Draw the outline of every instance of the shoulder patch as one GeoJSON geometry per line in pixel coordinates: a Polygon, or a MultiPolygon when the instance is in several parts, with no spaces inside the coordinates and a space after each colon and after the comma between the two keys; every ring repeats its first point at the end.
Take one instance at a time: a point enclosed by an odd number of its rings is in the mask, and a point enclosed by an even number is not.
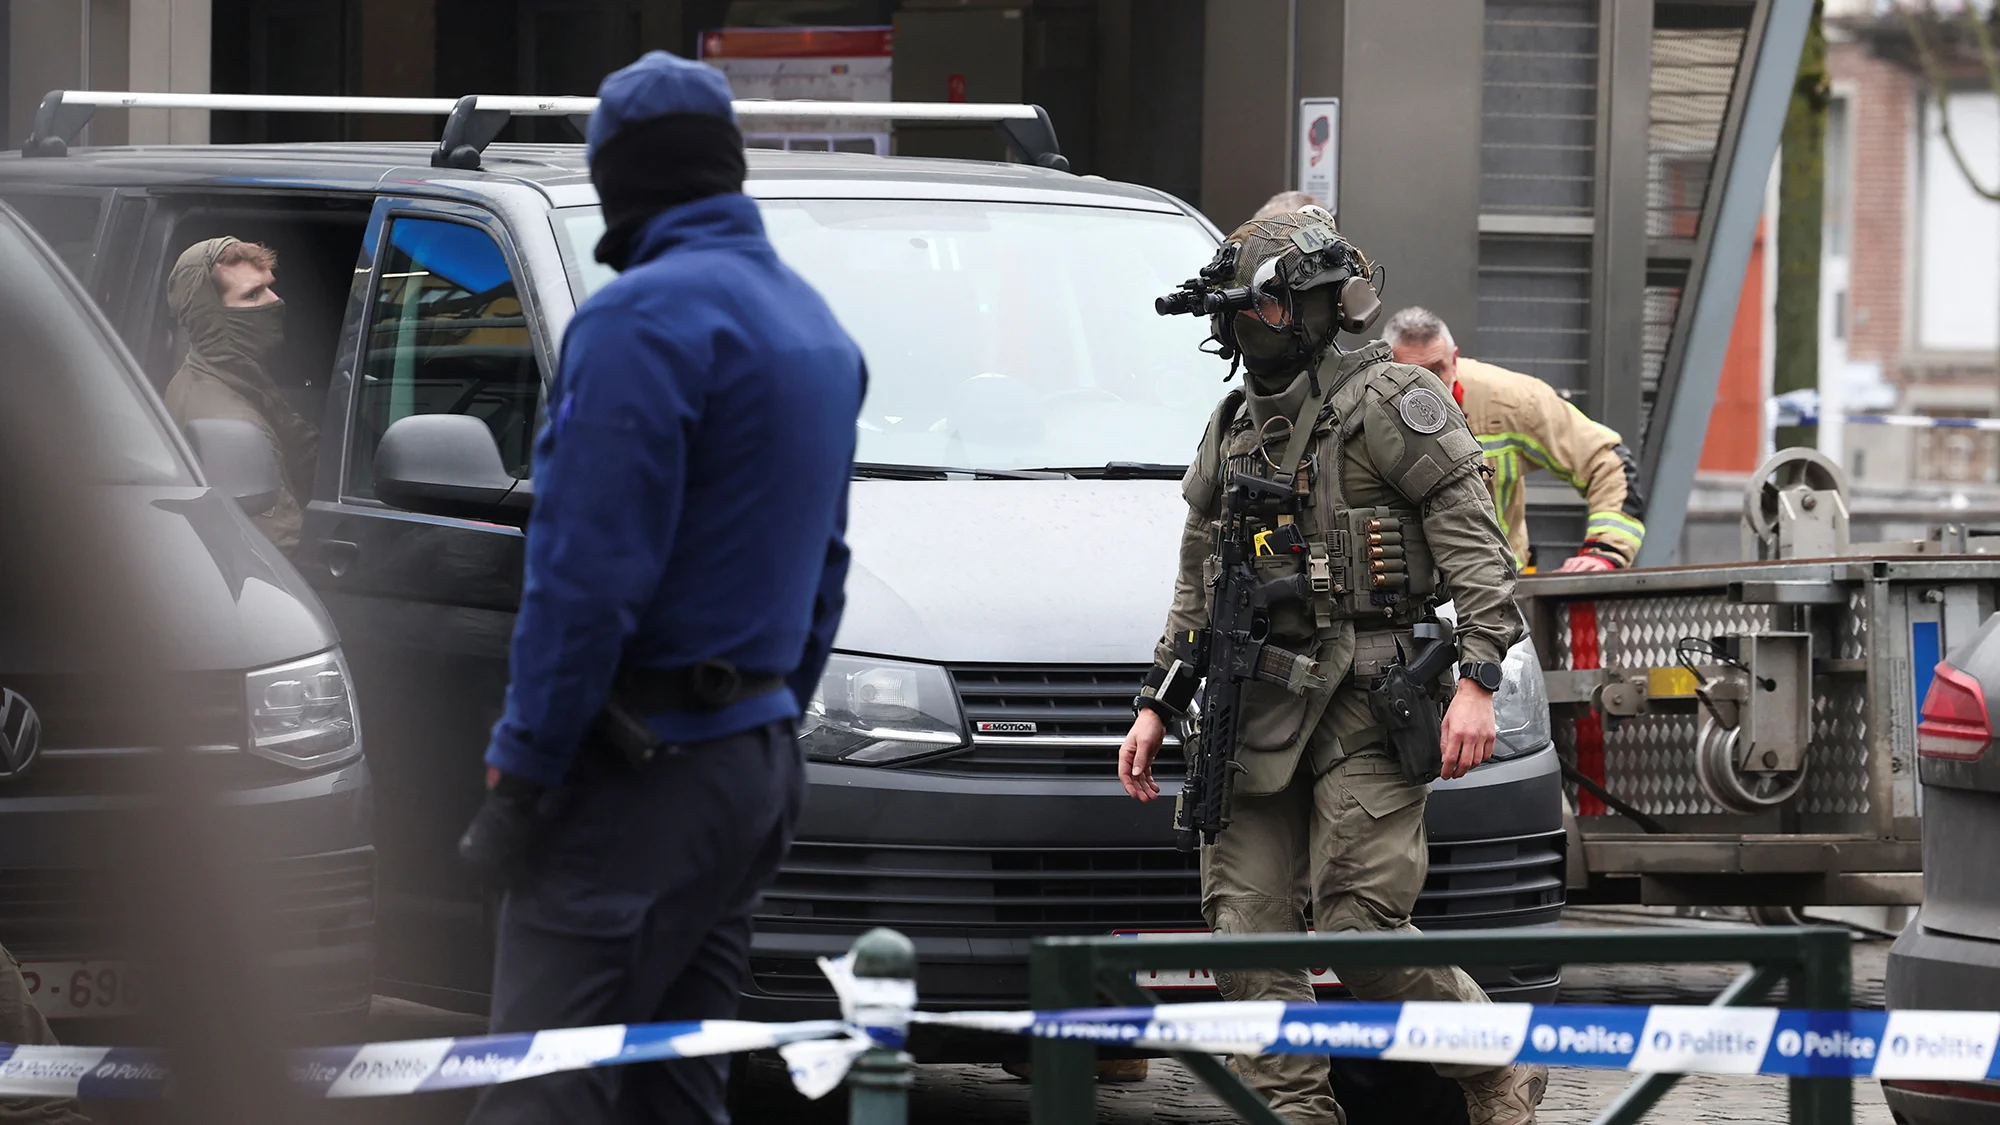
{"type": "Polygon", "coordinates": [[[1404,423],[1414,432],[1425,435],[1437,434],[1446,425],[1449,415],[1443,400],[1432,390],[1421,386],[1409,390],[1402,396],[1399,411],[1404,423]]]}

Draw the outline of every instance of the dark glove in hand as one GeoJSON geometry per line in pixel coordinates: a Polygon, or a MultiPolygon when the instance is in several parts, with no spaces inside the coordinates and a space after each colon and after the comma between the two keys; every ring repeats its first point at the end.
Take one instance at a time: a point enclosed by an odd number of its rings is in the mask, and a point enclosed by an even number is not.
{"type": "Polygon", "coordinates": [[[511,886],[523,872],[530,849],[544,826],[537,806],[544,790],[538,785],[516,776],[501,774],[487,792],[483,805],[461,838],[458,847],[460,856],[490,884],[501,887],[511,886]]]}

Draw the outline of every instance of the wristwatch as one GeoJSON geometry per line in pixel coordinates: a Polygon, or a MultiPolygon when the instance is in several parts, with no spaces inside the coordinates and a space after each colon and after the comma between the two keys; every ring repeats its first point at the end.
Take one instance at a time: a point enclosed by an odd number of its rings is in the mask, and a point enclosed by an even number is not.
{"type": "Polygon", "coordinates": [[[1498,690],[1504,679],[1503,667],[1498,663],[1487,661],[1464,661],[1459,666],[1459,674],[1461,678],[1472,680],[1490,692],[1498,690]]]}

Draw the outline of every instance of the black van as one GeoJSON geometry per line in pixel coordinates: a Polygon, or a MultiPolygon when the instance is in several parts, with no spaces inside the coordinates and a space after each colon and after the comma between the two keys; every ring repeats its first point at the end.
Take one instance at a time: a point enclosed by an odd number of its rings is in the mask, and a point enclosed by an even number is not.
{"type": "MultiPolygon", "coordinates": [[[[256,880],[283,1000],[293,1010],[332,1016],[365,1013],[372,992],[375,891],[371,785],[351,682],[334,630],[314,592],[245,517],[275,501],[279,469],[259,431],[242,422],[203,422],[183,438],[122,344],[72,275],[12,209],[0,208],[0,450],[6,461],[6,558],[0,561],[0,943],[19,959],[33,1000],[51,1019],[108,1019],[134,1014],[146,990],[137,951],[147,944],[119,891],[128,871],[134,810],[159,805],[163,781],[182,779],[209,801],[232,839],[251,842],[239,874],[256,880]]],[[[90,251],[59,223],[49,227],[71,264],[89,276],[90,251]]]]}
{"type": "MultiPolygon", "coordinates": [[[[757,918],[746,1019],[808,1018],[831,1005],[814,957],[844,951],[861,929],[895,925],[917,942],[928,1002],[1000,1009],[1026,1002],[1028,941],[1035,935],[1200,929],[1196,863],[1171,845],[1170,802],[1133,803],[1115,781],[1117,748],[1167,605],[1183,508],[1176,481],[1224,384],[1194,319],[1157,317],[1152,302],[1210,258],[1221,234],[1187,204],[1149,188],[1064,173],[1041,115],[1011,107],[1032,164],[753,150],[748,181],[779,253],[825,294],[870,361],[849,527],[855,557],[837,651],[800,731],[812,786],[798,840],[757,918]],[[907,704],[879,712],[851,702],[867,684],[907,704]]],[[[299,564],[338,626],[370,726],[369,762],[378,780],[383,990],[480,1011],[490,976],[489,906],[456,859],[454,841],[481,801],[481,755],[504,700],[510,634],[520,590],[531,443],[566,320],[608,273],[589,252],[604,225],[578,144],[476,144],[506,122],[484,97],[461,100],[439,145],[335,143],[67,150],[57,135],[85,108],[51,94],[29,156],[0,160],[0,198],[25,211],[67,255],[157,383],[173,372],[163,281],[182,248],[221,233],[268,244],[279,253],[277,289],[290,305],[288,392],[323,432],[299,564]],[[382,474],[415,415],[457,414],[480,423],[428,429],[458,441],[421,481],[382,474]]],[[[1561,787],[1538,663],[1524,641],[1507,660],[1498,759],[1432,795],[1430,876],[1415,917],[1422,928],[1555,925],[1565,902],[1561,787]]],[[[1495,998],[1548,999],[1559,978],[1554,964],[1474,969],[1495,998]]],[[[271,99],[267,108],[338,112],[340,99],[271,99]]],[[[1191,974],[1148,982],[1199,996],[1211,982],[1191,974]]],[[[540,112],[588,113],[584,99],[551,99],[540,112]]]]}

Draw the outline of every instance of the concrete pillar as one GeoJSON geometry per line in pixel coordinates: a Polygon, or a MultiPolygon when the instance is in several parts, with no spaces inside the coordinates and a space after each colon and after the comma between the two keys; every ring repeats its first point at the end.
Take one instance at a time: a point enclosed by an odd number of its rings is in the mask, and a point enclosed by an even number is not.
{"type": "Polygon", "coordinates": [[[1341,116],[1340,214],[1342,230],[1387,270],[1386,311],[1420,303],[1444,317],[1461,343],[1476,340],[1479,189],[1484,27],[1465,0],[1398,0],[1347,4],[1341,116]],[[1421,45],[1421,64],[1412,59],[1412,45],[1421,45]]]}
{"type": "Polygon", "coordinates": [[[82,85],[83,7],[81,0],[13,0],[9,7],[9,99],[8,144],[16,148],[31,130],[35,110],[48,90],[82,85]]]}
{"type": "MultiPolygon", "coordinates": [[[[129,89],[152,92],[205,93],[211,91],[211,0],[129,0],[129,89]]],[[[128,136],[133,144],[203,144],[209,141],[209,116],[207,111],[131,110],[128,136]]]]}
{"type": "Polygon", "coordinates": [[[1201,208],[1225,233],[1248,219],[1269,196],[1290,186],[1286,157],[1292,105],[1289,25],[1292,0],[1206,0],[1203,77],[1201,208]]]}

